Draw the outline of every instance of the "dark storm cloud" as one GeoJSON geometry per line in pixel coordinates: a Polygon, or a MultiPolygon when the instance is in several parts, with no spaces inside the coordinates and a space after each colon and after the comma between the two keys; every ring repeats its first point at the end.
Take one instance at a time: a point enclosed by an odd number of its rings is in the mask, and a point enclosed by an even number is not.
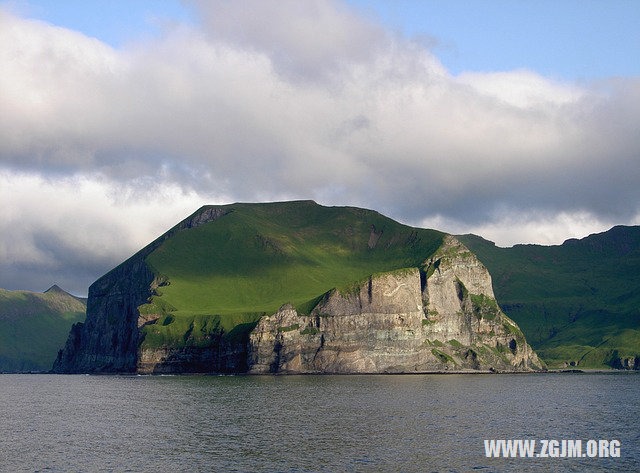
{"type": "MultiPolygon", "coordinates": [[[[56,284],[68,292],[80,297],[86,297],[89,285],[95,281],[99,275],[104,274],[114,267],[114,259],[109,259],[101,262],[82,260],[68,261],[63,258],[67,253],[63,247],[61,252],[55,255],[57,264],[45,267],[36,263],[0,263],[0,288],[11,290],[30,290],[41,292],[56,284]]],[[[85,256],[90,259],[95,255],[87,254],[85,256]]]]}
{"type": "MultiPolygon", "coordinates": [[[[55,283],[66,290],[77,295],[86,295],[88,286],[96,279],[96,275],[104,274],[113,267],[114,255],[110,252],[90,251],[79,249],[74,238],[67,235],[59,235],[54,227],[49,229],[35,228],[28,231],[30,255],[23,255],[23,258],[5,259],[0,260],[0,287],[11,290],[22,289],[26,288],[39,291],[43,291],[55,283]]],[[[4,244],[14,248],[24,242],[11,241],[14,237],[21,238],[25,236],[19,231],[12,233],[3,233],[4,244]]]]}

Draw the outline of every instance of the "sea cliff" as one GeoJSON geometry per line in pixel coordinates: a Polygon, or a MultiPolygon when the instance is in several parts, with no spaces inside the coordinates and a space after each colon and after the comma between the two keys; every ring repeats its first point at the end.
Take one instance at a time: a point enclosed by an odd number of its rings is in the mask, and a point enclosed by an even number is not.
{"type": "Polygon", "coordinates": [[[375,275],[345,291],[333,290],[327,293],[309,315],[300,314],[290,305],[284,305],[273,315],[263,317],[250,335],[248,368],[250,373],[407,373],[441,371],[480,370],[518,371],[540,369],[543,365],[528,344],[519,328],[499,308],[495,300],[488,271],[468,250],[453,237],[449,236],[435,255],[428,260],[423,272],[418,268],[409,268],[375,275]]]}
{"type": "MultiPolygon", "coordinates": [[[[442,371],[528,371],[544,367],[516,324],[504,314],[496,302],[489,273],[472,252],[453,236],[402,226],[373,212],[356,209],[358,218],[373,216],[378,219],[360,238],[352,225],[346,227],[341,247],[337,246],[333,230],[320,247],[350,248],[368,262],[394,251],[412,252],[412,258],[398,258],[396,265],[409,261],[410,265],[373,273],[347,285],[341,285],[320,294],[309,303],[295,304],[286,298],[288,276],[278,281],[282,297],[279,309],[254,315],[245,313],[230,325],[233,315],[198,314],[187,318],[161,294],[172,282],[172,274],[164,274],[150,263],[150,255],[175,235],[202,227],[212,231],[236,211],[241,216],[244,208],[204,207],[90,286],[86,322],[74,325],[52,369],[56,373],[122,372],[159,373],[213,372],[232,373],[410,373],[442,371]],[[161,342],[151,343],[149,336],[163,333],[161,342]]],[[[293,263],[288,248],[275,237],[258,235],[250,241],[260,254],[267,253],[285,272],[293,263]]],[[[296,204],[296,210],[301,206],[327,212],[327,208],[306,202],[296,204]]],[[[275,207],[277,215],[282,215],[282,207],[275,207]]]]}

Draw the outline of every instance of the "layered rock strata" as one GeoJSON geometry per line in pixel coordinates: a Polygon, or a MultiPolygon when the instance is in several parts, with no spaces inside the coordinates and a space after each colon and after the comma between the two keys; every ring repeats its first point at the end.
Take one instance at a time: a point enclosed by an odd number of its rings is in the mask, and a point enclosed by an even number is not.
{"type": "Polygon", "coordinates": [[[166,283],[165,279],[154,274],[146,262],[146,257],[176,232],[196,227],[213,221],[226,214],[226,210],[216,207],[205,207],[184,220],[140,251],[92,284],[89,289],[86,322],[72,325],[65,347],[58,354],[51,371],[61,373],[118,372],[136,372],[138,368],[138,352],[140,344],[139,328],[144,322],[144,316],[140,314],[139,307],[147,302],[154,294],[157,288],[166,283]]]}
{"type": "Polygon", "coordinates": [[[275,314],[262,318],[250,335],[248,363],[250,373],[399,373],[477,370],[522,371],[541,368],[542,364],[525,339],[518,326],[502,312],[495,301],[489,273],[473,254],[454,238],[449,236],[438,251],[421,268],[410,268],[371,276],[367,281],[346,290],[333,290],[327,293],[309,315],[300,314],[290,305],[284,305],[275,314]]]}
{"type": "Polygon", "coordinates": [[[502,312],[496,302],[489,273],[473,254],[454,237],[446,236],[442,245],[421,267],[407,268],[374,275],[347,288],[334,289],[324,294],[308,314],[301,313],[289,304],[283,305],[275,314],[264,316],[243,337],[229,337],[221,330],[204,346],[185,346],[145,347],[141,335],[141,326],[156,323],[159,315],[140,313],[140,307],[146,304],[165,280],[152,272],[145,260],[146,256],[173,232],[190,228],[216,219],[224,215],[214,209],[204,215],[196,214],[97,281],[90,288],[86,323],[74,325],[64,349],[60,351],[53,368],[54,372],[131,372],[154,373],[179,372],[314,373],[405,373],[476,370],[519,371],[540,369],[543,365],[528,344],[518,326],[502,312]]]}

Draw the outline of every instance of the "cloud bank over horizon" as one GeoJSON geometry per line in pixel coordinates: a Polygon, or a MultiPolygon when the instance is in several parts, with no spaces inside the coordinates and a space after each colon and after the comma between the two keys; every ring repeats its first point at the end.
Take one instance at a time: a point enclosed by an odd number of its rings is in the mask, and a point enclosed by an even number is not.
{"type": "Polygon", "coordinates": [[[19,16],[0,8],[0,197],[3,207],[0,222],[0,287],[43,290],[54,282],[81,295],[93,280],[203,204],[312,198],[323,205],[351,205],[372,208],[403,222],[458,233],[475,232],[504,246],[520,243],[557,243],[620,224],[640,224],[640,134],[640,77],[616,78],[585,84],[559,82],[528,70],[450,73],[421,42],[384,28],[352,7],[336,1],[192,2],[199,15],[198,25],[169,24],[161,36],[129,43],[118,49],[74,31],[19,16]]]}

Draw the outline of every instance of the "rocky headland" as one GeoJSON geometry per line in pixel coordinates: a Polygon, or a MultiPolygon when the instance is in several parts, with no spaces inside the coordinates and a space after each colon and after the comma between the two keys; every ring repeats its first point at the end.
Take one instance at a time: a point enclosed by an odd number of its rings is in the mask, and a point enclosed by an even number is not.
{"type": "MultiPolygon", "coordinates": [[[[279,309],[226,329],[221,322],[223,316],[211,316],[200,329],[193,322],[172,342],[151,344],[147,338],[150,329],[167,330],[177,325],[181,313],[167,302],[160,303],[163,289],[172,283],[172,275],[163,274],[148,263],[148,256],[174,235],[205,225],[219,225],[233,209],[205,207],[94,283],[90,288],[86,322],[75,324],[53,367],[57,373],[177,373],[200,372],[238,373],[406,373],[470,371],[526,371],[542,369],[544,365],[528,344],[518,326],[503,313],[496,301],[489,272],[473,253],[453,236],[440,234],[436,248],[412,266],[373,273],[346,286],[332,289],[319,295],[309,304],[295,305],[284,298],[279,309]]],[[[412,230],[404,240],[383,234],[372,225],[362,252],[389,251],[399,244],[416,247],[416,232],[412,230]]],[[[266,248],[278,258],[286,249],[274,251],[275,243],[266,248]]]]}

